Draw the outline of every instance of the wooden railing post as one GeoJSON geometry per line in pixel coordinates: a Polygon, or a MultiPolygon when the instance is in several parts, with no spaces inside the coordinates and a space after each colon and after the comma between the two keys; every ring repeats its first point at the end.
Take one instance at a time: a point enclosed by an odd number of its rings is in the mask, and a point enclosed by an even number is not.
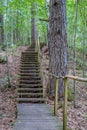
{"type": "MultiPolygon", "coordinates": [[[[37,47],[38,57],[38,61],[40,65],[40,76],[41,76],[43,82],[44,77],[43,79],[43,72],[41,70],[42,70],[41,67],[41,61],[40,52],[41,54],[40,49],[40,37],[38,37],[37,43],[37,47]]],[[[45,96],[44,91],[44,86],[43,89],[43,97],[45,97],[44,94],[45,96]]]]}
{"type": "Polygon", "coordinates": [[[38,45],[38,41],[36,41],[35,51],[37,52],[38,50],[37,45],[38,47],[37,43],[38,45]]]}
{"type": "Polygon", "coordinates": [[[38,60],[40,63],[40,46],[39,37],[38,39],[37,46],[38,50],[37,48],[38,54],[38,60]]]}
{"type": "Polygon", "coordinates": [[[63,130],[67,130],[67,95],[68,85],[67,87],[68,83],[68,78],[66,76],[64,79],[64,100],[63,113],[63,130]]]}
{"type": "Polygon", "coordinates": [[[57,116],[57,112],[58,104],[58,78],[56,78],[55,89],[55,93],[54,97],[55,95],[54,106],[54,115],[57,116]]]}
{"type": "Polygon", "coordinates": [[[58,82],[59,78],[63,78],[64,80],[64,100],[63,113],[63,130],[67,130],[67,104],[68,100],[67,102],[68,94],[68,79],[76,80],[82,82],[87,82],[87,78],[83,78],[71,75],[67,75],[64,77],[60,76],[62,77],[59,77],[55,75],[50,73],[44,72],[46,74],[50,76],[52,76],[56,78],[55,89],[55,95],[54,108],[54,113],[55,117],[57,114],[58,100],[58,82]]]}

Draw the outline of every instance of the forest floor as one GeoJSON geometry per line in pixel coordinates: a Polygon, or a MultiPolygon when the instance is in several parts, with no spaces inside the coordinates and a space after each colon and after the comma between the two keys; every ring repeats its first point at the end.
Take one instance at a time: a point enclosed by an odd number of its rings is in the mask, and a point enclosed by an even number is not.
{"type": "MultiPolygon", "coordinates": [[[[73,95],[74,92],[73,87],[73,81],[71,80],[69,80],[68,87],[69,88],[68,91],[68,96],[69,94],[68,101],[69,99],[68,104],[67,116],[68,118],[68,130],[87,130],[87,83],[77,82],[76,83],[76,108],[74,108],[74,104],[73,100],[74,96],[73,95]]],[[[42,70],[47,72],[49,69],[49,57],[48,53],[47,49],[48,50],[46,46],[45,45],[42,49],[42,56],[41,54],[42,58],[41,57],[42,61],[42,70]]],[[[63,121],[63,102],[61,99],[58,104],[59,104],[58,106],[58,110],[57,114],[59,118],[63,121]]],[[[43,78],[45,88],[44,89],[45,92],[47,87],[48,86],[49,82],[48,76],[45,73],[44,75],[44,80],[43,78]]],[[[68,74],[73,75],[73,62],[71,61],[70,60],[68,64],[69,70],[68,74]]],[[[47,99],[47,103],[52,107],[50,108],[54,109],[54,101],[53,101],[48,98],[47,99]]],[[[76,73],[77,73],[77,76],[82,77],[82,70],[78,69],[76,73]]],[[[86,71],[85,72],[86,74],[86,71]]]]}
{"type": "MultiPolygon", "coordinates": [[[[19,66],[20,64],[21,52],[25,50],[28,47],[22,46],[19,47],[14,49],[9,49],[8,58],[9,64],[10,76],[11,88],[8,88],[7,79],[8,81],[7,76],[8,78],[7,73],[7,64],[1,64],[0,62],[0,130],[12,130],[12,127],[15,121],[17,113],[16,104],[17,104],[16,100],[17,94],[16,87],[17,89],[18,79],[19,66]]],[[[6,55],[6,51],[1,51],[0,55],[1,54],[4,57],[6,55]]]]}
{"type": "MultiPolygon", "coordinates": [[[[0,130],[12,130],[13,125],[15,121],[17,113],[17,107],[16,109],[17,104],[16,100],[17,94],[17,90],[16,90],[18,82],[18,76],[20,61],[21,56],[21,52],[27,49],[28,48],[24,46],[20,46],[15,50],[10,49],[9,52],[9,58],[8,56],[9,62],[10,77],[11,83],[11,88],[8,88],[7,83],[7,65],[5,64],[1,64],[0,62],[0,130]]],[[[68,101],[68,130],[87,130],[87,83],[83,83],[77,82],[76,86],[77,92],[77,96],[76,100],[77,108],[74,108],[73,105],[73,101],[68,101]]],[[[48,71],[49,67],[49,58],[47,48],[45,45],[42,49],[41,57],[42,61],[42,70],[44,70],[48,71]]],[[[62,104],[63,104],[61,100],[59,103],[58,111],[58,115],[62,121],[63,117],[62,118],[63,113],[62,104]]],[[[52,110],[54,106],[54,102],[51,100],[47,98],[47,102],[52,108],[52,110]]],[[[44,86],[47,86],[47,85],[49,81],[47,80],[48,78],[49,77],[45,75],[44,78],[44,86]]],[[[73,68],[72,63],[69,66],[69,74],[71,74],[73,73],[72,68],[73,68]]],[[[69,88],[72,88],[70,89],[71,91],[73,87],[73,83],[70,79],[69,84],[69,88]]],[[[79,70],[77,72],[78,75],[82,77],[81,75],[83,71],[79,70]]],[[[6,52],[5,51],[1,51],[2,55],[5,56],[6,54],[6,52]]],[[[46,87],[44,88],[44,92],[46,91],[46,87]]]]}

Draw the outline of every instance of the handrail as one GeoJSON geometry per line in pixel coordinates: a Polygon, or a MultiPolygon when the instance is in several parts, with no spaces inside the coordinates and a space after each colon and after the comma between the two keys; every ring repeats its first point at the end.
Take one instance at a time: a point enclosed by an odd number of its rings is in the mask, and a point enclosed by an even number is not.
{"type": "Polygon", "coordinates": [[[82,78],[75,76],[70,75],[66,75],[65,78],[69,78],[70,79],[79,81],[83,82],[87,82],[87,78],[82,78]]]}
{"type": "MultiPolygon", "coordinates": [[[[57,116],[57,112],[58,102],[58,80],[61,78],[65,79],[64,80],[64,99],[63,114],[63,130],[67,130],[67,100],[68,94],[67,96],[68,86],[67,88],[68,84],[68,79],[76,80],[82,82],[87,82],[87,78],[83,78],[76,76],[71,75],[59,76],[54,75],[56,74],[49,73],[45,71],[41,71],[42,78],[43,76],[42,72],[43,73],[44,73],[48,75],[48,76],[52,76],[56,78],[55,83],[55,88],[54,92],[55,92],[54,107],[54,115],[57,116]]],[[[40,58],[40,49],[39,38],[38,41],[36,45],[36,50],[38,53],[38,57],[39,63],[41,59],[40,58]]]]}
{"type": "Polygon", "coordinates": [[[68,78],[74,80],[85,82],[87,81],[87,78],[83,78],[76,76],[71,75],[59,76],[54,75],[56,74],[49,73],[45,71],[41,71],[44,73],[48,75],[48,76],[52,76],[59,79],[61,78],[65,79],[63,78],[68,78]]]}
{"type": "Polygon", "coordinates": [[[68,84],[67,86],[68,82],[68,79],[76,80],[82,82],[87,82],[87,78],[82,78],[75,76],[70,75],[66,75],[64,78],[64,102],[63,115],[63,130],[67,130],[67,96],[68,84]]]}
{"type": "Polygon", "coordinates": [[[64,76],[56,76],[55,74],[49,73],[45,71],[41,71],[44,73],[48,75],[49,76],[51,76],[57,78],[57,79],[64,78],[64,76]]]}
{"type": "Polygon", "coordinates": [[[50,76],[52,76],[56,78],[55,88],[54,92],[55,90],[55,94],[54,105],[54,113],[55,117],[57,114],[58,100],[58,80],[61,78],[65,79],[64,80],[64,100],[63,113],[63,130],[67,130],[67,100],[68,94],[67,96],[68,86],[67,88],[68,84],[68,79],[76,80],[82,82],[87,82],[87,78],[83,78],[71,75],[59,76],[59,77],[53,74],[49,73],[45,71],[42,72],[50,76]]]}

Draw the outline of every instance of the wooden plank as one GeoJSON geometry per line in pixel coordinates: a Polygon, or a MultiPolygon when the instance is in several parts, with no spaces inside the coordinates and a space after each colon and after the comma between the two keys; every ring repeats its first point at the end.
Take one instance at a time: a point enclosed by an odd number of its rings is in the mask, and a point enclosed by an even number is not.
{"type": "Polygon", "coordinates": [[[54,115],[57,116],[57,112],[58,104],[58,79],[56,78],[55,90],[55,94],[54,107],[54,115]]]}
{"type": "Polygon", "coordinates": [[[64,101],[63,114],[63,130],[67,130],[67,95],[68,85],[67,87],[68,82],[68,78],[66,78],[68,77],[64,78],[64,101]]]}
{"type": "Polygon", "coordinates": [[[17,121],[14,126],[13,130],[63,130],[62,123],[59,119],[54,116],[53,117],[53,113],[51,109],[48,105],[44,104],[28,104],[24,103],[22,104],[18,104],[17,108],[18,110],[18,116],[17,121]]]}
{"type": "Polygon", "coordinates": [[[65,78],[69,78],[70,79],[79,81],[83,82],[87,82],[87,78],[81,78],[77,76],[66,75],[65,78]]]}

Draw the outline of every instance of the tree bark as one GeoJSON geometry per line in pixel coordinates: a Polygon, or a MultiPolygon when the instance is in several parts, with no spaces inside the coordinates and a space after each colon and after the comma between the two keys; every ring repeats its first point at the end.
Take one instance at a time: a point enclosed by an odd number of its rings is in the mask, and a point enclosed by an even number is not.
{"type": "MultiPolygon", "coordinates": [[[[67,74],[67,48],[68,50],[67,41],[66,24],[66,0],[50,0],[50,13],[49,30],[49,42],[48,40],[49,48],[50,59],[49,64],[49,69],[50,73],[54,74],[58,76],[63,76],[67,74]]],[[[49,77],[50,85],[50,92],[51,96],[53,96],[55,83],[55,78],[51,76],[49,77]]],[[[63,79],[60,79],[59,82],[59,96],[62,96],[64,91],[64,84],[63,79]]]]}
{"type": "Polygon", "coordinates": [[[35,34],[35,29],[36,31],[35,24],[35,13],[34,6],[35,6],[33,1],[31,8],[31,41],[32,45],[36,46],[35,45],[36,41],[35,34]]]}

